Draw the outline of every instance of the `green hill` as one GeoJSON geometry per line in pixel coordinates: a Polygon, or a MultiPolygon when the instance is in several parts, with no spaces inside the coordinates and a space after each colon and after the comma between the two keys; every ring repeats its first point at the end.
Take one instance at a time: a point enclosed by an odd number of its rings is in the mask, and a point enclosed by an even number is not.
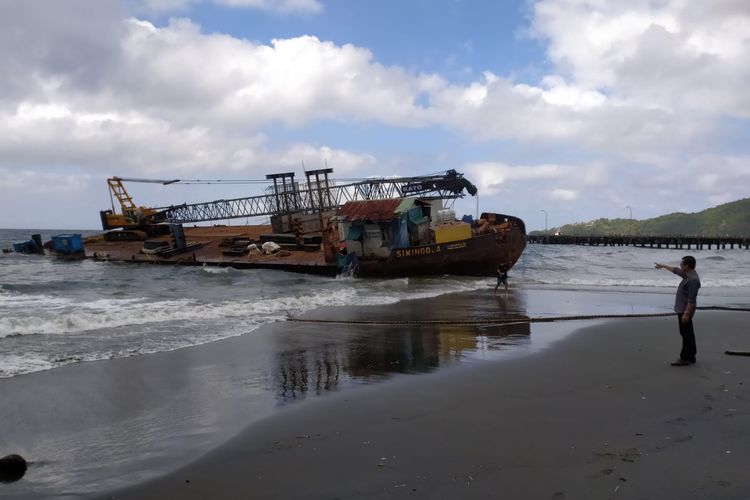
{"type": "MultiPolygon", "coordinates": [[[[750,198],[724,204],[695,213],[674,213],[654,218],[642,220],[622,219],[599,219],[588,222],[565,225],[559,228],[553,228],[550,233],[559,232],[564,235],[587,236],[636,235],[650,236],[659,235],[716,236],[750,237],[750,198]]],[[[543,231],[536,231],[535,234],[543,234],[543,231]]]]}

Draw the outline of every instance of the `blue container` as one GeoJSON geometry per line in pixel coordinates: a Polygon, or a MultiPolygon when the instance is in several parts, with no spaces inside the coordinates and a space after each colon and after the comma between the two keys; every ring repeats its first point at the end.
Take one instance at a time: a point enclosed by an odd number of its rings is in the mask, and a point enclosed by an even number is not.
{"type": "Polygon", "coordinates": [[[27,254],[38,253],[39,251],[36,244],[33,240],[29,240],[21,242],[14,242],[12,246],[13,246],[13,251],[17,253],[22,253],[27,254]]]}
{"type": "Polygon", "coordinates": [[[182,224],[172,224],[171,227],[174,245],[175,249],[184,249],[187,245],[184,230],[182,224]]]}
{"type": "Polygon", "coordinates": [[[83,239],[81,234],[75,233],[77,234],[63,234],[52,237],[53,248],[56,253],[69,255],[76,253],[83,252],[84,248],[83,239]]]}

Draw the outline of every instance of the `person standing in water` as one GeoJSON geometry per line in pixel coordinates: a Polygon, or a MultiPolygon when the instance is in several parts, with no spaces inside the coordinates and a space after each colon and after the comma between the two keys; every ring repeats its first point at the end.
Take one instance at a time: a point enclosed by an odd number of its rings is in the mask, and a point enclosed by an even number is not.
{"type": "Polygon", "coordinates": [[[665,264],[655,263],[655,269],[666,269],[683,278],[677,289],[674,310],[678,317],[679,332],[682,338],[682,347],[679,358],[670,364],[674,366],[687,366],[695,363],[697,351],[695,336],[692,319],[696,311],[697,295],[701,285],[699,276],[695,270],[696,264],[695,258],[691,256],[686,256],[681,259],[680,267],[673,267],[665,264]]]}
{"type": "Polygon", "coordinates": [[[499,266],[497,269],[497,282],[493,294],[496,294],[497,290],[501,284],[504,285],[505,290],[508,291],[507,276],[507,270],[505,266],[499,266]]]}

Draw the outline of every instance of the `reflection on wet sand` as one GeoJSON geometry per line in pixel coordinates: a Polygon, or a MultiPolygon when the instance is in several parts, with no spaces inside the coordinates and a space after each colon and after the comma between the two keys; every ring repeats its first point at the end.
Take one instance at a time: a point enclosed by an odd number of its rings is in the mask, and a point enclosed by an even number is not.
{"type": "MultiPolygon", "coordinates": [[[[296,335],[294,349],[282,349],[278,351],[274,379],[277,398],[283,401],[303,398],[311,393],[318,394],[339,389],[343,383],[369,383],[386,378],[395,373],[425,373],[479,354],[483,355],[529,342],[530,324],[525,314],[523,297],[519,294],[501,294],[477,303],[476,298],[468,301],[460,295],[441,300],[440,307],[446,303],[450,308],[437,307],[430,310],[423,306],[408,310],[409,324],[400,325],[388,324],[390,317],[403,317],[403,306],[389,310],[380,320],[369,319],[363,325],[361,317],[334,320],[342,322],[326,324],[327,335],[324,342],[300,342],[300,336],[309,337],[305,333],[320,329],[320,323],[302,324],[288,335],[296,335]],[[497,319],[498,324],[471,325],[472,319],[497,319]],[[450,313],[451,321],[439,316],[450,313]]],[[[279,339],[281,345],[287,344],[286,339],[279,339]]]]}
{"type": "Polygon", "coordinates": [[[278,396],[284,399],[295,399],[305,394],[309,390],[313,390],[316,394],[337,389],[342,368],[342,363],[335,345],[326,344],[319,347],[319,349],[280,352],[278,356],[278,368],[275,373],[274,384],[278,389],[278,396]]]}

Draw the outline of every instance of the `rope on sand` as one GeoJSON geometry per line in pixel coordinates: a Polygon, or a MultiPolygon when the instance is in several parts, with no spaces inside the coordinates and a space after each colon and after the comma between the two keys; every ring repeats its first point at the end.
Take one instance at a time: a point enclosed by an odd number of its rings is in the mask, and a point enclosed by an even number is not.
{"type": "MultiPolygon", "coordinates": [[[[735,311],[750,312],[750,308],[734,308],[719,306],[709,306],[697,308],[699,309],[710,310],[735,311]]],[[[750,351],[730,350],[725,350],[725,354],[729,355],[744,356],[750,356],[750,351]]]]}
{"type": "MultiPolygon", "coordinates": [[[[646,317],[664,317],[675,316],[673,312],[667,313],[647,313],[625,314],[581,315],[545,317],[532,317],[518,316],[503,318],[496,318],[465,320],[348,320],[313,319],[290,317],[286,319],[291,322],[308,323],[335,324],[378,325],[408,325],[412,326],[425,325],[449,325],[462,326],[485,325],[508,325],[530,323],[603,319],[637,318],[646,317]]],[[[700,310],[714,310],[750,312],[750,308],[733,308],[718,306],[710,306],[706,307],[699,307],[700,310]]]]}
{"type": "Polygon", "coordinates": [[[704,307],[699,307],[696,309],[701,310],[714,310],[727,311],[731,311],[750,312],[750,308],[736,307],[714,306],[706,306],[704,307]]]}

